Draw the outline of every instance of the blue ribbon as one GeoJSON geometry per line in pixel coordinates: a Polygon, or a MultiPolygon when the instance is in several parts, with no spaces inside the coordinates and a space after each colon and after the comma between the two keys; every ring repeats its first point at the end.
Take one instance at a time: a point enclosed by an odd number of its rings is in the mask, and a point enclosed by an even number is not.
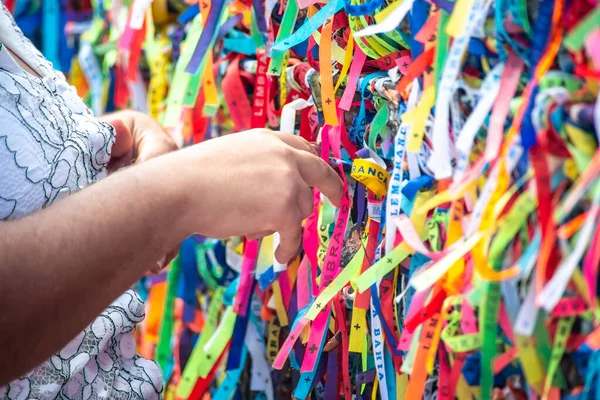
{"type": "Polygon", "coordinates": [[[307,40],[312,34],[316,30],[323,25],[325,21],[344,7],[344,0],[331,0],[324,6],[311,18],[305,21],[304,24],[291,35],[274,43],[272,50],[284,51],[298,44],[307,40]]]}
{"type": "Polygon", "coordinates": [[[427,175],[423,175],[408,182],[407,182],[401,190],[402,194],[407,198],[412,201],[415,197],[418,192],[424,187],[430,189],[434,179],[427,175]]]}
{"type": "Polygon", "coordinates": [[[61,70],[60,53],[60,45],[61,41],[58,37],[66,35],[60,35],[61,6],[59,0],[43,0],[43,14],[42,33],[43,37],[42,46],[42,51],[46,59],[52,63],[55,69],[61,70]]]}
{"type": "Polygon", "coordinates": [[[179,255],[181,266],[181,273],[179,282],[178,295],[184,302],[185,306],[184,305],[183,322],[193,322],[194,318],[194,310],[196,306],[196,292],[199,282],[199,278],[197,273],[196,252],[196,243],[193,239],[189,238],[182,242],[179,255]]]}
{"type": "Polygon", "coordinates": [[[368,1],[362,4],[352,5],[349,0],[344,0],[344,6],[346,13],[350,16],[358,16],[374,14],[376,10],[382,8],[385,3],[385,0],[374,0],[368,1]]]}
{"type": "Polygon", "coordinates": [[[178,21],[179,23],[184,24],[185,24],[195,18],[200,12],[199,2],[195,4],[189,7],[179,16],[178,21]]]}
{"type": "MultiPolygon", "coordinates": [[[[409,15],[409,22],[412,34],[410,38],[410,47],[413,60],[417,58],[424,50],[424,44],[419,42],[414,38],[417,32],[419,32],[428,19],[430,5],[427,1],[423,0],[415,0],[413,3],[412,9],[409,15]]],[[[421,85],[422,88],[422,82],[421,85]]]]}

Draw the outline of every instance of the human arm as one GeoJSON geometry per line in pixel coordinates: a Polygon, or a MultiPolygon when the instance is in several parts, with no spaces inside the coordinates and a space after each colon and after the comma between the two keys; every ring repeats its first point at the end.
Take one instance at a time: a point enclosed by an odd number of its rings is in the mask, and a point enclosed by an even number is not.
{"type": "Polygon", "coordinates": [[[0,222],[0,304],[3,310],[0,315],[0,386],[25,373],[42,362],[69,342],[103,310],[170,250],[183,240],[187,233],[179,215],[185,204],[184,196],[179,193],[176,173],[160,167],[162,161],[157,159],[135,168],[125,169],[47,208],[18,220],[0,222]],[[169,190],[164,190],[166,185],[161,181],[170,182],[169,190]],[[146,179],[153,174],[157,179],[146,179]]]}
{"type": "Polygon", "coordinates": [[[0,305],[4,309],[0,316],[0,385],[28,371],[66,344],[111,302],[162,256],[194,231],[210,237],[265,234],[276,231],[281,233],[281,243],[276,255],[279,261],[287,261],[299,247],[301,221],[312,212],[311,186],[316,186],[338,206],[343,192],[341,182],[333,170],[312,153],[308,144],[293,136],[254,131],[235,134],[162,156],[120,171],[45,209],[18,220],[0,223],[0,305]]]}

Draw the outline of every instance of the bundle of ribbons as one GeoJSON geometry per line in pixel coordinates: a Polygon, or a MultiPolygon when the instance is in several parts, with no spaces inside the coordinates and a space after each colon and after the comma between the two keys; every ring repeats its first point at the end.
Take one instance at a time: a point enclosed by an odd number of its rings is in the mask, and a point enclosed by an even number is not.
{"type": "Polygon", "coordinates": [[[304,222],[302,249],[286,266],[273,258],[277,234],[257,241],[192,237],[183,242],[179,256],[162,275],[144,278],[138,286],[148,305],[146,320],[138,333],[140,353],[156,359],[164,370],[166,399],[455,399],[600,399],[600,309],[597,301],[600,258],[600,102],[600,9],[594,0],[264,0],[171,0],[6,1],[23,28],[66,75],[97,114],[130,106],[155,116],[182,146],[247,129],[268,128],[302,136],[316,145],[322,156],[343,177],[345,194],[339,210],[314,191],[314,213],[304,222]]]}

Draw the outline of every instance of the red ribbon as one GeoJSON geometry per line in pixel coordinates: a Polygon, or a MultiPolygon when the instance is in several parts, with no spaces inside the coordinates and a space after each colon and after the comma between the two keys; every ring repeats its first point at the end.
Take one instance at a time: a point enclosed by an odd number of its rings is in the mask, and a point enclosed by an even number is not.
{"type": "Polygon", "coordinates": [[[230,112],[234,125],[236,131],[241,131],[249,129],[251,125],[252,109],[242,80],[240,74],[240,69],[239,64],[240,60],[237,55],[227,68],[222,83],[223,96],[230,112]]]}
{"type": "Polygon", "coordinates": [[[407,72],[402,78],[398,84],[397,89],[399,92],[403,92],[412,81],[423,73],[427,67],[431,65],[434,59],[434,52],[435,48],[433,47],[428,50],[422,53],[415,59],[413,61],[408,68],[407,72]]]}
{"type": "Polygon", "coordinates": [[[266,126],[267,116],[267,110],[269,90],[269,80],[267,76],[268,58],[264,51],[257,52],[257,69],[254,90],[252,109],[251,128],[263,128],[266,126]]]}

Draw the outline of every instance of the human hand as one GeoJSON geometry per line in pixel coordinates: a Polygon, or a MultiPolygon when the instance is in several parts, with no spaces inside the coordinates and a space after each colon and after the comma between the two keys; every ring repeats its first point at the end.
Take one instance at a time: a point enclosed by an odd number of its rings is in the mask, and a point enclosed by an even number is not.
{"type": "Polygon", "coordinates": [[[131,110],[125,110],[103,116],[99,119],[110,124],[115,128],[115,142],[111,150],[111,159],[108,165],[109,172],[113,172],[125,166],[140,163],[161,155],[168,153],[177,149],[177,147],[175,143],[166,132],[153,118],[143,113],[131,110]]]}
{"type": "Polygon", "coordinates": [[[336,206],[340,206],[343,193],[343,184],[336,172],[318,156],[308,142],[297,136],[260,129],[255,129],[218,138],[189,147],[169,156],[181,173],[182,182],[177,182],[186,188],[188,209],[184,218],[190,225],[190,233],[196,232],[208,237],[221,238],[244,235],[253,239],[279,232],[281,239],[275,254],[277,261],[284,263],[293,257],[300,246],[302,221],[313,212],[312,187],[316,187],[336,206]]]}

